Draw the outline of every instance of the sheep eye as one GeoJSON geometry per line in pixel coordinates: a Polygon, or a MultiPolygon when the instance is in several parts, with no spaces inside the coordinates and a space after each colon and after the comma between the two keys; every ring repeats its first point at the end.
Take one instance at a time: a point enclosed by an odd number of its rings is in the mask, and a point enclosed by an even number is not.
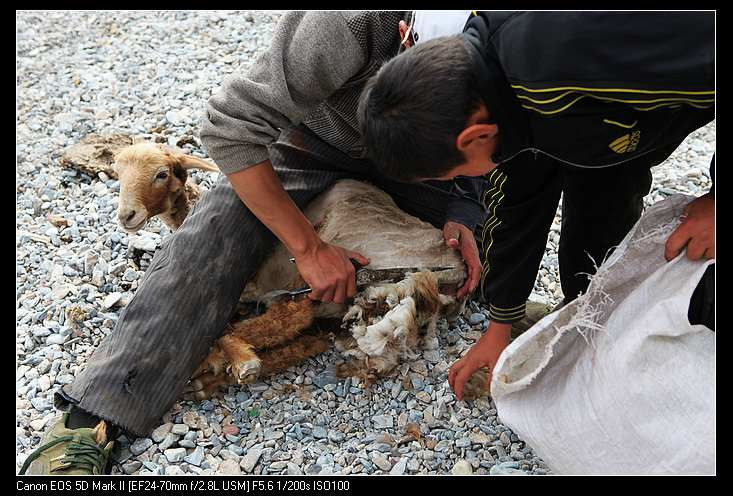
{"type": "Polygon", "coordinates": [[[168,173],[164,171],[160,171],[156,176],[156,179],[165,179],[168,177],[168,173]]]}

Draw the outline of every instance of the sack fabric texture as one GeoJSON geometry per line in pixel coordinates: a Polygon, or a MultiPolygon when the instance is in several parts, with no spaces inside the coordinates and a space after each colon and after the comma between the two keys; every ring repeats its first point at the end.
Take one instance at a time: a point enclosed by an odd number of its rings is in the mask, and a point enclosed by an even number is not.
{"type": "Polygon", "coordinates": [[[492,381],[492,393],[501,421],[528,443],[556,474],[714,474],[715,466],[715,332],[702,324],[691,325],[687,317],[692,295],[712,261],[689,261],[684,252],[669,263],[664,258],[665,241],[678,224],[684,206],[694,198],[677,194],[650,207],[592,278],[587,293],[558,311],[547,316],[509,345],[497,361],[492,381]]]}

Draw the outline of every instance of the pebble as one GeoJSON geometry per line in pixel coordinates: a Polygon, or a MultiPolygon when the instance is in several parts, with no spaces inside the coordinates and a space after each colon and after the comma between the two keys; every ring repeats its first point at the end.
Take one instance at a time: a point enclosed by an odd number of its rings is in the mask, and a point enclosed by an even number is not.
{"type": "Polygon", "coordinates": [[[115,292],[108,295],[104,300],[102,304],[102,308],[106,310],[111,309],[115,304],[119,302],[123,293],[115,292]]]}
{"type": "Polygon", "coordinates": [[[403,475],[405,472],[407,467],[408,459],[403,457],[392,467],[390,471],[390,475],[403,475]]]}
{"type": "Polygon", "coordinates": [[[47,344],[52,345],[60,345],[64,343],[67,339],[69,335],[53,334],[52,334],[47,337],[46,342],[47,344]]]}
{"type": "Polygon", "coordinates": [[[261,456],[263,451],[257,448],[250,448],[246,453],[242,459],[240,463],[241,468],[247,473],[251,473],[258,461],[261,456]]]}
{"type": "Polygon", "coordinates": [[[377,415],[372,417],[372,421],[376,429],[385,429],[393,427],[393,417],[386,415],[377,415]]]}
{"type": "Polygon", "coordinates": [[[141,454],[147,450],[153,443],[152,439],[148,438],[137,438],[130,446],[130,450],[132,454],[136,456],[141,454]]]}
{"type": "Polygon", "coordinates": [[[292,462],[287,462],[286,467],[287,465],[287,475],[304,475],[304,473],[300,467],[294,463],[292,462]]]}
{"type": "Polygon", "coordinates": [[[453,466],[451,470],[451,474],[456,475],[473,475],[473,469],[471,465],[468,461],[464,459],[459,459],[453,466]]]}
{"type": "Polygon", "coordinates": [[[239,465],[236,461],[232,460],[224,460],[219,466],[216,473],[224,475],[241,475],[242,472],[239,465]]]}
{"type": "Polygon", "coordinates": [[[165,423],[154,430],[151,434],[151,438],[154,443],[159,443],[165,439],[171,431],[173,424],[169,423],[165,423]]]}
{"type": "Polygon", "coordinates": [[[164,451],[164,454],[169,463],[176,463],[182,461],[186,455],[186,448],[172,448],[164,451]]]}
{"type": "Polygon", "coordinates": [[[166,436],[164,440],[159,443],[159,448],[160,450],[164,450],[168,448],[174,444],[177,443],[180,438],[179,436],[171,432],[166,436]]]}
{"type": "Polygon", "coordinates": [[[134,473],[139,470],[142,466],[142,462],[136,460],[134,461],[133,461],[122,464],[122,469],[125,474],[130,475],[134,473]]]}
{"type": "Polygon", "coordinates": [[[487,317],[482,313],[478,313],[478,312],[470,315],[469,319],[469,323],[472,325],[477,325],[485,321],[487,317]]]}
{"type": "Polygon", "coordinates": [[[381,470],[385,471],[389,471],[392,467],[392,465],[387,458],[383,455],[379,453],[375,452],[372,456],[372,460],[381,470]]]}
{"type": "Polygon", "coordinates": [[[170,432],[177,435],[184,435],[189,432],[190,428],[188,424],[174,424],[171,429],[170,432]]]}
{"type": "Polygon", "coordinates": [[[195,450],[189,455],[185,456],[183,460],[195,466],[200,466],[203,461],[205,456],[203,447],[200,446],[195,448],[195,450]]]}

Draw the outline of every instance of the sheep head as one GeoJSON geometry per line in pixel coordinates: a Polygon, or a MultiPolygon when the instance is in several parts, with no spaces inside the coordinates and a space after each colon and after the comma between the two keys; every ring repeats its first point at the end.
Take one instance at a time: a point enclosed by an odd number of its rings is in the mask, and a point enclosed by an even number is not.
{"type": "MultiPolygon", "coordinates": [[[[138,143],[120,150],[115,157],[114,169],[120,182],[120,192],[117,216],[120,227],[129,232],[135,232],[142,228],[149,219],[157,215],[171,216],[173,209],[181,207],[182,195],[186,195],[186,184],[189,169],[200,169],[208,171],[217,172],[219,168],[201,159],[157,143],[138,143]]],[[[187,198],[183,197],[183,204],[187,209],[187,198]]]]}

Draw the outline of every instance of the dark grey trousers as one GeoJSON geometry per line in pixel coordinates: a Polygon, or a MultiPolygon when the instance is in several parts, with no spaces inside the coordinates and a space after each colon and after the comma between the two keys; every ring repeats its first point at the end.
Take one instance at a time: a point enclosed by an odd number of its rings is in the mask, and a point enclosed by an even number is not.
{"type": "MultiPolygon", "coordinates": [[[[191,376],[222,332],[234,310],[245,285],[274,247],[276,238],[246,207],[237,196],[226,177],[222,176],[215,188],[205,193],[179,229],[165,241],[154,257],[133,299],[122,312],[116,328],[102,341],[74,382],[64,387],[56,393],[56,407],[63,408],[71,403],[137,436],[148,436],[182,392],[191,376]]],[[[336,180],[350,178],[369,180],[388,193],[403,210],[442,229],[450,196],[450,183],[408,184],[397,183],[372,175],[374,168],[368,161],[353,159],[322,141],[304,128],[285,130],[270,150],[271,161],[285,189],[301,209],[336,180]]]]}

